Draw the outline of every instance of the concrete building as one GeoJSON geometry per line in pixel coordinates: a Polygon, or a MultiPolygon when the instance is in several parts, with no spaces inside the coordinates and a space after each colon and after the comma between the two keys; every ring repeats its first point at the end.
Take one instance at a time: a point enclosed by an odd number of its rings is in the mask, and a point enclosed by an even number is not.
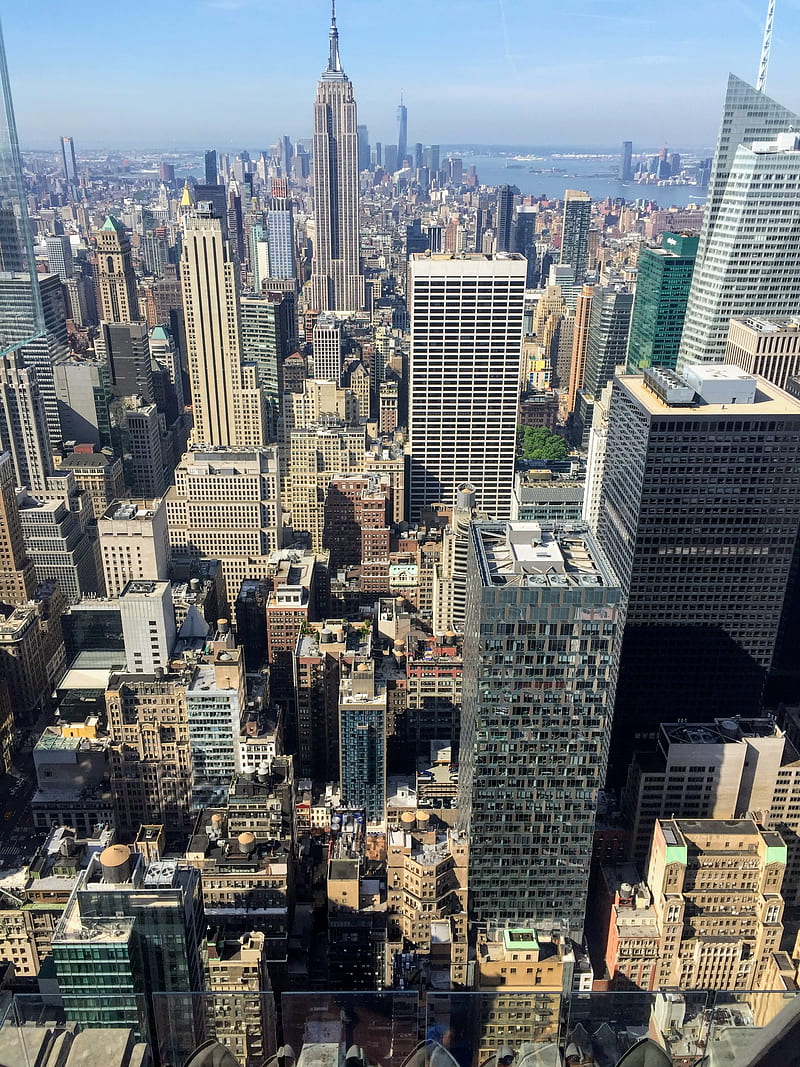
{"type": "Polygon", "coordinates": [[[235,598],[240,584],[246,578],[266,577],[269,556],[280,547],[282,515],[277,452],[274,448],[234,450],[221,449],[195,449],[185,454],[175,471],[175,484],[165,494],[168,527],[173,559],[218,559],[221,564],[229,598],[235,598]]]}
{"type": "Polygon", "coordinates": [[[620,781],[633,749],[654,738],[660,722],[673,721],[675,708],[699,722],[737,714],[750,718],[757,710],[764,677],[774,655],[800,516],[800,488],[796,483],[800,403],[763,379],[754,378],[735,367],[699,367],[686,382],[667,369],[650,368],[643,377],[623,376],[613,380],[597,536],[618,574],[628,602],[614,725],[611,777],[620,781]],[[778,512],[773,505],[778,492],[783,505],[778,512]]]}
{"type": "Polygon", "coordinates": [[[261,766],[256,774],[234,775],[223,802],[198,813],[186,852],[186,861],[200,871],[204,906],[208,920],[228,938],[236,938],[254,930],[266,936],[265,956],[276,976],[286,961],[294,907],[295,862],[294,851],[294,818],[295,786],[292,757],[278,755],[269,766],[261,766]]]}
{"type": "Polygon", "coordinates": [[[781,891],[785,871],[786,847],[779,833],[764,830],[751,820],[674,819],[656,821],[647,876],[661,932],[660,958],[655,988],[748,990],[762,988],[772,954],[780,948],[784,902],[781,891]]]}
{"type": "Polygon", "coordinates": [[[192,826],[191,807],[192,762],[186,707],[186,687],[191,679],[191,668],[186,666],[162,676],[127,673],[112,673],[105,696],[109,733],[112,739],[112,787],[117,803],[120,825],[127,830],[135,830],[141,824],[165,823],[177,831],[188,831],[192,826]]]}
{"type": "Polygon", "coordinates": [[[17,503],[15,468],[9,452],[0,452],[0,602],[15,605],[27,602],[33,594],[36,584],[34,566],[27,553],[17,503]]]}
{"type": "Polygon", "coordinates": [[[317,427],[292,431],[289,440],[289,470],[285,485],[285,504],[295,536],[303,535],[312,551],[322,550],[325,518],[320,501],[324,500],[333,477],[361,474],[364,470],[366,449],[366,435],[363,427],[348,426],[336,418],[323,420],[317,427]]]}
{"type": "Polygon", "coordinates": [[[272,554],[264,571],[271,588],[265,608],[267,657],[271,670],[271,686],[273,694],[285,698],[291,693],[292,679],[292,658],[300,631],[310,622],[318,618],[321,576],[315,554],[288,549],[272,554]]]}
{"type": "Polygon", "coordinates": [[[660,725],[657,751],[636,753],[630,766],[621,802],[624,817],[630,831],[631,858],[640,870],[644,869],[655,820],[672,817],[726,820],[740,818],[751,812],[760,812],[767,823],[782,765],[798,760],[793,746],[788,745],[784,734],[769,717],[748,719],[720,719],[707,723],[665,723],[660,725]]]}
{"type": "Polygon", "coordinates": [[[99,519],[114,501],[121,500],[125,494],[125,486],[122,461],[103,452],[76,450],[60,459],[56,459],[57,469],[71,470],[78,490],[85,492],[92,501],[92,508],[94,516],[99,519]]]}
{"type": "Polygon", "coordinates": [[[730,321],[725,351],[725,362],[740,367],[748,373],[763,377],[781,388],[786,390],[788,379],[800,374],[800,318],[752,318],[736,318],[730,321]]]}
{"type": "Polygon", "coordinates": [[[26,367],[19,352],[0,357],[0,449],[10,454],[14,467],[15,484],[35,492],[42,492],[52,471],[52,446],[47,426],[43,400],[34,371],[26,367]]]}
{"type": "Polygon", "coordinates": [[[343,346],[342,327],[333,316],[321,315],[314,325],[312,337],[312,345],[313,379],[332,381],[338,385],[341,381],[343,365],[343,346]]]}
{"type": "Polygon", "coordinates": [[[34,825],[38,831],[49,831],[54,825],[71,827],[80,835],[90,837],[99,824],[116,825],[116,806],[110,786],[110,738],[97,735],[97,718],[74,729],[71,724],[47,727],[37,742],[33,752],[36,786],[31,802],[34,825]]]}
{"type": "MultiPolygon", "coordinates": [[[[34,496],[24,491],[19,494],[17,500],[23,536],[29,557],[33,563],[38,583],[56,580],[68,603],[75,603],[84,595],[98,592],[99,578],[94,548],[87,535],[76,494],[70,491],[69,479],[63,479],[67,483],[62,495],[56,495],[56,490],[34,496]]],[[[48,481],[52,486],[55,479],[48,481]]]]}
{"type": "Polygon", "coordinates": [[[516,473],[512,513],[512,521],[558,522],[580,521],[582,517],[582,509],[584,497],[584,481],[554,478],[550,471],[533,471],[516,473]]]}
{"type": "Polygon", "coordinates": [[[176,630],[170,582],[141,579],[128,581],[120,592],[118,601],[125,649],[126,667],[130,673],[145,675],[156,675],[168,667],[176,638],[176,630]]]}
{"type": "Polygon", "coordinates": [[[247,693],[243,649],[237,647],[226,622],[210,647],[210,654],[201,659],[186,689],[186,705],[193,772],[192,779],[192,806],[195,811],[222,801],[235,774],[243,769],[240,760],[240,724],[247,708],[247,693]]]}
{"type": "Polygon", "coordinates": [[[97,532],[107,597],[118,597],[128,581],[141,579],[162,581],[168,578],[171,552],[164,499],[117,499],[102,512],[97,525],[97,532]]]}
{"type": "Polygon", "coordinates": [[[504,253],[494,257],[479,255],[412,255],[409,265],[411,348],[409,367],[409,430],[410,452],[409,518],[418,520],[424,508],[438,502],[453,507],[458,486],[466,482],[474,487],[478,506],[494,519],[510,517],[520,376],[526,261],[519,254],[504,253]]]}
{"type": "Polygon", "coordinates": [[[259,932],[250,932],[237,939],[229,939],[217,934],[209,938],[206,972],[211,1005],[208,1029],[221,1044],[231,1052],[242,1067],[259,1067],[276,1052],[276,1030],[275,1005],[266,964],[265,935],[259,932]]]}
{"type": "Polygon", "coordinates": [[[387,903],[386,988],[408,989],[418,985],[439,988],[468,988],[467,858],[468,848],[466,837],[439,822],[436,816],[424,811],[406,811],[387,829],[387,859],[386,863],[387,903]],[[414,945],[413,953],[404,951],[407,944],[414,945]]]}
{"type": "Polygon", "coordinates": [[[470,834],[469,882],[474,919],[496,928],[531,921],[569,932],[579,940],[583,928],[597,793],[604,781],[624,605],[620,584],[591,532],[579,526],[547,530],[534,523],[474,524],[471,529],[467,587],[461,744],[459,762],[459,807],[461,824],[470,834]],[[499,864],[515,864],[513,877],[497,881],[499,864]]]}

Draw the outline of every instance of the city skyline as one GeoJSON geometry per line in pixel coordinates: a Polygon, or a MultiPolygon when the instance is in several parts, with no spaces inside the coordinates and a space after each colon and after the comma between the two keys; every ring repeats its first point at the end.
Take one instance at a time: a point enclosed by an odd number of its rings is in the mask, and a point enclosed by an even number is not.
{"type": "MultiPolygon", "coordinates": [[[[727,9],[724,41],[718,33],[719,5],[711,0],[690,6],[683,0],[671,8],[670,47],[661,44],[662,12],[648,0],[631,16],[611,0],[600,5],[578,0],[549,28],[547,57],[526,47],[537,31],[521,0],[425,7],[413,0],[386,38],[363,0],[347,0],[336,13],[348,46],[348,72],[363,103],[360,116],[373,138],[390,144],[395,138],[395,114],[401,88],[409,115],[409,141],[493,143],[562,142],[567,128],[574,143],[614,143],[627,139],[707,144],[714,136],[727,73],[755,81],[765,11],[742,4],[727,9]],[[603,115],[586,107],[587,98],[603,100],[603,115]],[[426,34],[414,33],[418,15],[424,22],[426,34]]],[[[41,74],[68,64],[71,44],[86,51],[85,37],[69,18],[51,9],[4,13],[21,140],[28,149],[49,146],[67,131],[79,145],[160,142],[185,145],[214,141],[224,147],[255,140],[272,141],[288,129],[294,139],[311,135],[311,120],[306,101],[325,53],[309,26],[325,25],[330,13],[324,0],[301,0],[290,8],[280,8],[280,25],[272,19],[275,8],[264,0],[209,0],[180,15],[181,48],[177,50],[162,8],[147,0],[136,11],[143,23],[151,19],[166,32],[148,36],[146,51],[131,49],[128,68],[124,53],[94,49],[91,68],[57,83],[41,74]],[[270,56],[265,73],[241,51],[241,37],[258,39],[261,24],[265,41],[278,32],[283,45],[270,56]],[[247,99],[280,100],[257,124],[241,102],[247,99]],[[197,79],[197,70],[213,70],[213,78],[197,79]],[[36,40],[35,64],[31,62],[30,40],[36,40]]],[[[791,105],[796,94],[791,82],[791,45],[800,30],[800,8],[779,6],[767,92],[791,105]]],[[[90,25],[94,9],[101,15],[104,35],[126,39],[125,9],[102,9],[92,0],[84,13],[90,25]]]]}

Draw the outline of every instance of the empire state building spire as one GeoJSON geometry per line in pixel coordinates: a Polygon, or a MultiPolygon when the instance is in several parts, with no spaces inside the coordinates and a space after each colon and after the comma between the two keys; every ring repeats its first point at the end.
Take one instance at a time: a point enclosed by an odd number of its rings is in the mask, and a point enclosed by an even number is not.
{"type": "Polygon", "coordinates": [[[343,73],[339,53],[338,29],[336,23],[335,0],[331,0],[332,8],[331,24],[329,38],[329,60],[327,73],[343,73]]]}
{"type": "Polygon", "coordinates": [[[334,0],[332,0],[332,11],[328,65],[319,78],[314,112],[313,165],[316,232],[310,296],[312,309],[319,311],[356,311],[364,308],[364,281],[361,275],[359,241],[360,237],[357,114],[352,85],[341,66],[334,0]]]}

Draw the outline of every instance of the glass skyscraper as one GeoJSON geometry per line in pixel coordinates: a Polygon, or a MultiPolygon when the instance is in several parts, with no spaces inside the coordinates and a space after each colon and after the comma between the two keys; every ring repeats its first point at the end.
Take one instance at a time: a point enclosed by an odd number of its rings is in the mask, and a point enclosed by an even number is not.
{"type": "Polygon", "coordinates": [[[776,144],[778,136],[799,128],[800,117],[731,74],[717,143],[680,350],[679,367],[692,362],[722,362],[730,318],[745,315],[790,315],[796,313],[800,299],[800,245],[797,239],[797,219],[800,208],[800,152],[787,143],[780,149],[767,150],[766,143],[776,144]]]}
{"type": "Polygon", "coordinates": [[[475,523],[470,528],[464,647],[464,671],[458,807],[462,826],[470,834],[469,879],[472,919],[496,928],[527,924],[564,930],[580,941],[584,921],[597,793],[604,780],[622,617],[622,594],[616,577],[593,535],[580,524],[546,529],[536,523],[475,523]]]}
{"type": "MultiPolygon", "coordinates": [[[[0,176],[0,279],[10,276],[21,276],[31,280],[37,277],[27,206],[26,191],[23,177],[4,45],[0,29],[0,176]]],[[[30,284],[21,292],[14,287],[6,300],[0,291],[0,356],[16,351],[20,346],[41,336],[44,332],[44,318],[39,287],[30,284]]]]}
{"type": "Polygon", "coordinates": [[[664,232],[660,248],[643,248],[639,256],[635,298],[632,311],[627,362],[628,370],[633,373],[651,366],[676,367],[699,238],[697,234],[664,232]]]}

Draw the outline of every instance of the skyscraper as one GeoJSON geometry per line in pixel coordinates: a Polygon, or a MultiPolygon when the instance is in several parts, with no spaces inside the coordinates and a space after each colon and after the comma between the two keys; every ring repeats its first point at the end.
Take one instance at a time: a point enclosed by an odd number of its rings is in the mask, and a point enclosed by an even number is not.
{"type": "Polygon", "coordinates": [[[715,716],[752,715],[757,711],[764,677],[773,657],[800,519],[800,487],[796,478],[800,453],[800,402],[769,383],[730,365],[687,369],[685,381],[667,368],[649,368],[642,377],[624,376],[613,379],[597,535],[619,578],[628,601],[614,724],[614,777],[622,776],[631,746],[654,736],[659,722],[673,720],[676,707],[686,716],[707,722],[715,716]]]}
{"type": "Polygon", "coordinates": [[[30,282],[37,277],[27,202],[27,191],[23,177],[3,40],[0,32],[0,278],[5,281],[12,273],[27,276],[28,285],[24,295],[12,289],[5,293],[0,293],[0,355],[16,350],[19,346],[41,335],[45,331],[39,288],[30,282]]]}
{"type": "Polygon", "coordinates": [[[342,69],[334,8],[331,21],[328,65],[318,83],[314,115],[313,153],[316,232],[311,282],[312,304],[317,311],[352,311],[362,309],[365,302],[363,277],[360,272],[359,240],[360,236],[359,205],[357,113],[352,84],[342,69]]]}
{"type": "Polygon", "coordinates": [[[124,226],[113,216],[109,215],[97,235],[98,268],[97,275],[100,290],[101,318],[106,321],[117,323],[129,323],[140,320],[135,274],[133,267],[130,241],[124,226]]]}
{"type": "Polygon", "coordinates": [[[358,167],[359,173],[370,168],[370,149],[368,129],[366,125],[357,125],[358,149],[358,167]]]}
{"type": "Polygon", "coordinates": [[[625,363],[633,300],[633,294],[620,285],[614,286],[596,286],[593,291],[586,350],[586,363],[583,388],[590,401],[596,400],[604,386],[613,375],[615,367],[625,363]]]}
{"type": "Polygon", "coordinates": [[[477,522],[470,526],[458,804],[461,824],[470,834],[469,877],[472,920],[498,928],[533,923],[567,931],[580,940],[586,903],[597,791],[603,786],[623,612],[620,585],[595,537],[583,526],[545,530],[537,523],[496,524],[477,522]]]}
{"type": "Polygon", "coordinates": [[[74,139],[70,136],[61,136],[60,141],[64,176],[70,192],[71,199],[75,198],[78,186],[78,175],[74,144],[74,139]]]}
{"type": "Polygon", "coordinates": [[[680,351],[679,367],[688,362],[721,362],[730,318],[751,314],[778,315],[795,313],[800,299],[800,248],[796,236],[799,191],[800,155],[788,136],[779,142],[778,136],[798,128],[800,117],[731,74],[714,159],[680,351]],[[774,173],[782,174],[780,191],[774,184],[774,173]]]}
{"type": "Polygon", "coordinates": [[[273,179],[271,185],[270,205],[267,215],[268,222],[267,239],[269,254],[269,273],[272,278],[287,280],[296,278],[293,213],[291,200],[288,193],[288,185],[286,179],[273,179]]]}
{"type": "Polygon", "coordinates": [[[62,282],[72,277],[74,272],[73,261],[70,238],[63,236],[47,236],[46,241],[46,246],[48,262],[51,272],[58,275],[62,282]]]}
{"type": "Polygon", "coordinates": [[[631,319],[627,364],[629,371],[635,373],[650,366],[676,367],[687,302],[694,268],[699,238],[697,234],[664,232],[660,248],[643,247],[639,255],[635,297],[631,319]]]}
{"type": "Polygon", "coordinates": [[[210,185],[216,185],[218,181],[217,152],[213,149],[205,150],[204,159],[204,168],[205,184],[210,185]]]}
{"type": "Polygon", "coordinates": [[[632,141],[624,141],[622,147],[621,162],[620,177],[623,182],[627,182],[631,181],[633,176],[632,165],[632,141]]]}
{"type": "Polygon", "coordinates": [[[26,367],[21,352],[12,352],[0,357],[0,450],[10,453],[14,465],[16,485],[26,487],[34,492],[45,490],[48,478],[52,471],[52,450],[46,423],[44,405],[34,371],[26,367]]]}
{"type": "Polygon", "coordinates": [[[588,262],[588,239],[591,217],[591,198],[587,192],[575,190],[567,190],[565,194],[561,244],[560,263],[570,265],[573,269],[574,284],[582,285],[588,262]]]}
{"type": "MultiPolygon", "coordinates": [[[[515,250],[513,245],[514,201],[514,188],[508,185],[501,185],[498,190],[496,209],[495,229],[496,233],[495,248],[496,252],[509,252],[515,250]]],[[[476,251],[482,251],[477,246],[476,251]]]]}
{"type": "Polygon", "coordinates": [[[409,501],[410,518],[418,519],[424,507],[438,501],[453,507],[458,487],[465,482],[474,488],[478,508],[493,518],[507,518],[511,512],[522,337],[526,263],[521,255],[507,253],[500,256],[431,254],[412,256],[409,262],[411,347],[409,377],[409,426],[411,459],[409,501]]]}
{"type": "Polygon", "coordinates": [[[27,555],[16,498],[17,475],[14,463],[9,453],[0,451],[0,602],[13,605],[23,604],[32,597],[36,586],[36,582],[33,564],[27,555]]]}
{"type": "Polygon", "coordinates": [[[194,423],[193,441],[207,445],[256,446],[264,442],[264,401],[255,367],[241,364],[242,348],[237,266],[228,241],[224,240],[221,220],[214,217],[210,203],[199,203],[196,215],[186,218],[181,263],[181,272],[186,328],[188,366],[194,423]]]}
{"type": "Polygon", "coordinates": [[[401,93],[401,99],[397,109],[397,157],[398,167],[402,167],[404,161],[407,155],[407,109],[403,102],[403,98],[401,93]]]}

